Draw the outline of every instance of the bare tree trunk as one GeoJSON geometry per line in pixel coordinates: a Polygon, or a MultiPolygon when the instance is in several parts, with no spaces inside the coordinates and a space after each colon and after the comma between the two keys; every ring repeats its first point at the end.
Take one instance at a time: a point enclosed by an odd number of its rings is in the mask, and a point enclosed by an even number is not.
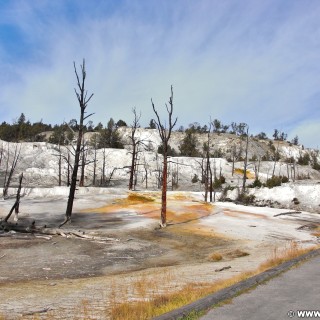
{"type": "Polygon", "coordinates": [[[145,188],[148,189],[148,165],[145,157],[144,155],[143,162],[144,173],[145,188]]]}
{"type": "Polygon", "coordinates": [[[80,187],[83,187],[84,185],[85,168],[86,164],[86,152],[85,147],[84,136],[82,140],[81,157],[81,172],[79,184],[80,187]]]}
{"type": "Polygon", "coordinates": [[[162,182],[162,196],[161,215],[161,226],[164,227],[166,226],[166,222],[167,220],[166,216],[167,202],[167,150],[165,150],[164,153],[163,165],[162,182]]]}
{"type": "Polygon", "coordinates": [[[169,99],[169,108],[166,104],[167,113],[168,111],[169,125],[168,130],[162,123],[153,103],[152,98],[151,101],[153,110],[156,115],[157,119],[156,123],[160,137],[162,141],[163,147],[163,163],[162,184],[162,195],[161,216],[161,220],[160,227],[166,227],[166,219],[167,197],[167,163],[168,151],[169,141],[171,136],[172,130],[175,125],[177,121],[177,117],[174,122],[172,122],[173,104],[173,88],[171,85],[171,95],[169,99]]]}
{"type": "Polygon", "coordinates": [[[210,164],[210,136],[211,126],[211,122],[210,122],[208,134],[207,139],[207,147],[205,151],[206,151],[206,161],[205,178],[205,202],[209,201],[208,200],[208,196],[210,184],[209,178],[210,164]]]}
{"type": "Polygon", "coordinates": [[[105,185],[106,180],[105,177],[105,172],[106,162],[105,147],[103,150],[103,155],[102,168],[101,181],[101,185],[105,185]]]}
{"type": "Polygon", "coordinates": [[[20,202],[20,197],[22,185],[23,176],[23,172],[20,176],[19,181],[19,185],[16,196],[16,200],[8,215],[5,217],[4,222],[7,222],[10,217],[12,214],[15,209],[15,216],[14,220],[17,221],[18,219],[19,208],[20,202]]]}
{"type": "Polygon", "coordinates": [[[138,144],[136,153],[135,157],[134,170],[134,181],[133,186],[134,190],[136,189],[138,177],[138,162],[139,158],[138,160],[139,150],[139,146],[138,144]]]}
{"type": "Polygon", "coordinates": [[[58,163],[58,185],[61,186],[61,182],[62,166],[62,157],[60,144],[59,143],[59,148],[58,163]]]}
{"type": "Polygon", "coordinates": [[[213,178],[211,166],[209,166],[210,180],[210,202],[214,201],[213,200],[213,196],[212,198],[213,194],[213,178]]]}
{"type": "Polygon", "coordinates": [[[8,148],[7,153],[6,166],[4,180],[3,193],[3,197],[6,197],[7,193],[7,191],[5,191],[7,179],[8,174],[9,162],[10,155],[9,142],[8,143],[8,148]]]}
{"type": "Polygon", "coordinates": [[[70,153],[68,150],[67,163],[67,186],[70,186],[70,153]]]}
{"type": "Polygon", "coordinates": [[[9,157],[9,143],[8,145],[8,155],[6,169],[5,179],[4,183],[3,196],[5,199],[7,196],[9,187],[15,170],[19,159],[21,147],[21,144],[18,151],[18,145],[16,144],[13,160],[9,173],[7,173],[8,169],[9,157]]]}
{"type": "Polygon", "coordinates": [[[2,143],[0,154],[0,168],[1,166],[3,155],[3,145],[2,143]]]}
{"type": "Polygon", "coordinates": [[[244,168],[243,181],[242,192],[244,193],[246,190],[247,171],[248,154],[249,138],[249,129],[247,126],[246,146],[245,151],[244,168]]]}
{"type": "Polygon", "coordinates": [[[139,150],[139,145],[143,142],[138,138],[136,136],[136,132],[137,130],[140,126],[139,122],[141,117],[141,112],[138,116],[136,109],[137,108],[133,108],[132,111],[134,115],[133,124],[132,122],[131,129],[131,133],[130,137],[132,149],[131,155],[132,153],[130,170],[129,185],[129,190],[131,190],[136,187],[137,179],[136,173],[137,167],[137,162],[139,150]]]}
{"type": "Polygon", "coordinates": [[[236,150],[236,146],[234,145],[232,149],[232,177],[234,176],[235,162],[236,150]]]}
{"type": "Polygon", "coordinates": [[[83,136],[83,126],[84,120],[91,116],[92,114],[85,116],[87,105],[91,98],[92,98],[93,94],[91,94],[87,99],[87,92],[85,88],[86,71],[85,68],[85,60],[83,60],[83,64],[81,66],[81,81],[80,79],[74,62],[74,69],[76,76],[77,80],[78,92],[75,88],[75,92],[79,103],[80,109],[80,115],[79,130],[78,134],[77,141],[75,156],[73,170],[71,178],[71,183],[69,192],[69,196],[67,205],[65,221],[60,224],[60,227],[66,223],[71,220],[74,198],[76,189],[77,177],[79,165],[81,149],[81,144],[83,136]]]}
{"type": "Polygon", "coordinates": [[[93,172],[93,181],[92,183],[94,187],[96,184],[96,170],[97,154],[97,148],[96,141],[95,139],[94,152],[94,157],[93,172]]]}
{"type": "Polygon", "coordinates": [[[134,182],[133,184],[135,169],[136,153],[136,145],[133,145],[132,155],[131,162],[130,171],[129,186],[129,190],[132,190],[133,188],[134,182]]]}
{"type": "Polygon", "coordinates": [[[278,159],[277,158],[278,156],[279,142],[278,140],[277,148],[275,153],[275,157],[273,169],[272,176],[273,177],[275,173],[275,170],[278,159]]]}
{"type": "Polygon", "coordinates": [[[17,191],[16,200],[17,206],[16,204],[15,211],[15,219],[13,220],[17,221],[18,220],[18,216],[20,203],[21,192],[23,176],[23,174],[22,172],[19,178],[19,186],[17,191]]]}
{"type": "Polygon", "coordinates": [[[148,189],[148,170],[146,166],[145,169],[145,188],[148,189]]]}

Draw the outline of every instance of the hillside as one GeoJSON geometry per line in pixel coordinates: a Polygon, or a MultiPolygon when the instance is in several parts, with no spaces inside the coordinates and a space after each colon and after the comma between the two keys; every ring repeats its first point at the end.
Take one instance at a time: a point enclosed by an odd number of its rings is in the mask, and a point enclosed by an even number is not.
{"type": "MultiPolygon", "coordinates": [[[[320,172],[312,168],[320,159],[317,150],[305,149],[299,145],[294,145],[285,141],[260,140],[250,137],[248,151],[248,160],[247,185],[251,185],[257,176],[262,183],[273,175],[288,177],[288,183],[281,186],[298,185],[316,185],[320,177],[320,172]],[[307,165],[301,165],[303,159],[309,159],[307,165]]],[[[13,179],[12,186],[16,185],[20,173],[24,172],[24,187],[50,187],[58,185],[59,177],[59,159],[61,159],[61,185],[67,185],[68,167],[67,163],[68,153],[72,164],[72,146],[60,146],[44,142],[23,142],[18,144],[5,142],[0,140],[0,147],[2,151],[2,159],[0,169],[0,183],[3,184],[6,166],[9,154],[9,169],[13,159],[13,155],[16,147],[21,148],[19,158],[13,179]]],[[[93,186],[93,172],[96,171],[95,186],[127,188],[129,176],[131,159],[129,136],[131,132],[130,128],[122,127],[118,129],[125,149],[115,149],[109,148],[96,150],[96,162],[94,162],[95,152],[93,148],[88,146],[87,157],[89,164],[85,166],[84,186],[93,186]]],[[[216,186],[215,191],[220,192],[227,186],[235,187],[242,186],[243,171],[245,151],[245,138],[227,133],[211,133],[210,138],[210,154],[216,157],[210,159],[212,171],[218,178],[222,176],[226,179],[222,186],[216,186]]],[[[136,189],[158,190],[161,182],[161,174],[162,156],[156,152],[161,142],[156,129],[139,129],[136,134],[144,141],[144,146],[139,154],[136,176],[136,189]]],[[[179,156],[171,158],[169,166],[169,189],[184,191],[204,191],[204,186],[201,182],[203,158],[199,157],[186,157],[179,156]]],[[[173,132],[170,144],[177,152],[185,134],[184,132],[173,132]]],[[[202,147],[208,138],[207,134],[196,133],[197,149],[201,152],[202,147]]],[[[85,139],[89,142],[94,133],[86,133],[85,139]]],[[[227,197],[236,198],[234,190],[227,197]]]]}

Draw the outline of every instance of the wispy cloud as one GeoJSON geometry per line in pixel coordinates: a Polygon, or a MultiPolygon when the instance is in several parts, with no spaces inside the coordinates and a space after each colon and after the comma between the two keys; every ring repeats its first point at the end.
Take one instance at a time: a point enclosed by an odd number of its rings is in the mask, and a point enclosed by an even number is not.
{"type": "Polygon", "coordinates": [[[75,85],[72,62],[80,63],[86,57],[88,76],[88,90],[95,93],[90,108],[95,114],[94,122],[112,117],[130,122],[132,117],[130,109],[135,106],[142,111],[144,126],[153,116],[150,101],[151,96],[160,110],[164,111],[163,107],[170,94],[170,84],[174,86],[175,112],[179,119],[179,124],[187,125],[195,120],[203,124],[209,122],[209,117],[218,118],[227,123],[234,121],[248,123],[253,132],[263,131],[271,133],[275,127],[294,135],[296,129],[302,143],[315,146],[315,142],[301,128],[310,121],[316,124],[320,118],[318,104],[320,92],[320,63],[318,56],[320,45],[319,1],[278,1],[274,0],[264,1],[201,1],[92,1],[89,6],[87,1],[17,1],[13,0],[2,6],[4,13],[0,21],[0,31],[9,26],[16,31],[11,34],[16,38],[15,48],[24,48],[22,53],[11,53],[7,39],[0,42],[0,66],[2,70],[0,94],[1,119],[9,121],[23,112],[34,121],[41,120],[58,123],[77,117],[78,111],[73,89],[75,85]]]}

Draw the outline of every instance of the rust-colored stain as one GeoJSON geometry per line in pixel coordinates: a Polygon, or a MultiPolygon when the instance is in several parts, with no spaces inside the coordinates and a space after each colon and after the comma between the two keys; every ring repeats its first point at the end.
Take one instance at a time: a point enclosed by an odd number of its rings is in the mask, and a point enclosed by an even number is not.
{"type": "Polygon", "coordinates": [[[241,211],[237,211],[228,209],[224,209],[224,214],[231,217],[244,218],[245,220],[246,216],[247,216],[264,219],[268,219],[268,217],[266,215],[254,213],[245,212],[241,211]]]}
{"type": "Polygon", "coordinates": [[[169,197],[169,199],[178,200],[190,201],[191,199],[191,197],[183,194],[172,194],[174,195],[169,195],[168,199],[169,197]]]}
{"type": "MultiPolygon", "coordinates": [[[[213,226],[207,227],[201,223],[201,219],[212,214],[214,206],[212,204],[203,202],[193,202],[192,197],[179,196],[175,195],[171,198],[168,197],[167,210],[167,216],[168,232],[172,232],[178,234],[194,234],[209,237],[219,238],[225,237],[215,232],[213,226]]],[[[92,212],[105,214],[114,213],[118,213],[128,211],[134,211],[137,215],[157,220],[160,220],[161,204],[161,193],[153,194],[148,193],[142,194],[131,194],[126,198],[114,200],[114,202],[102,207],[93,209],[85,210],[85,212],[92,212]]]]}
{"type": "MultiPolygon", "coordinates": [[[[82,211],[85,212],[92,212],[106,214],[111,213],[115,213],[128,210],[136,212],[139,215],[149,218],[158,219],[160,218],[161,204],[160,193],[156,194],[138,194],[129,194],[127,198],[114,200],[114,202],[99,208],[89,209],[82,211]]],[[[213,207],[211,204],[198,202],[189,204],[192,199],[188,198],[189,201],[186,201],[186,197],[178,195],[177,198],[175,194],[174,200],[168,200],[167,211],[167,220],[169,224],[182,223],[189,223],[194,222],[203,217],[210,215],[212,212],[213,207]]]]}
{"type": "MultiPolygon", "coordinates": [[[[246,170],[246,175],[247,179],[255,179],[255,173],[250,171],[251,170],[246,170]]],[[[240,168],[235,168],[234,171],[235,174],[243,175],[244,174],[244,170],[240,168]]]]}

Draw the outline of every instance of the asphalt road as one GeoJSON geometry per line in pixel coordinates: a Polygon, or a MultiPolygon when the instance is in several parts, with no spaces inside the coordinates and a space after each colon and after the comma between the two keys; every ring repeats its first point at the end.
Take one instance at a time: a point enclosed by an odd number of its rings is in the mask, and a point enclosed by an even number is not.
{"type": "Polygon", "coordinates": [[[254,320],[252,319],[266,320],[297,319],[302,318],[320,318],[320,256],[317,256],[291,269],[277,277],[272,279],[250,291],[232,299],[231,304],[225,304],[220,307],[214,308],[205,315],[200,318],[200,320],[254,320]],[[307,314],[297,314],[304,310],[314,310],[319,312],[316,314],[314,313],[307,317],[307,314]]]}

